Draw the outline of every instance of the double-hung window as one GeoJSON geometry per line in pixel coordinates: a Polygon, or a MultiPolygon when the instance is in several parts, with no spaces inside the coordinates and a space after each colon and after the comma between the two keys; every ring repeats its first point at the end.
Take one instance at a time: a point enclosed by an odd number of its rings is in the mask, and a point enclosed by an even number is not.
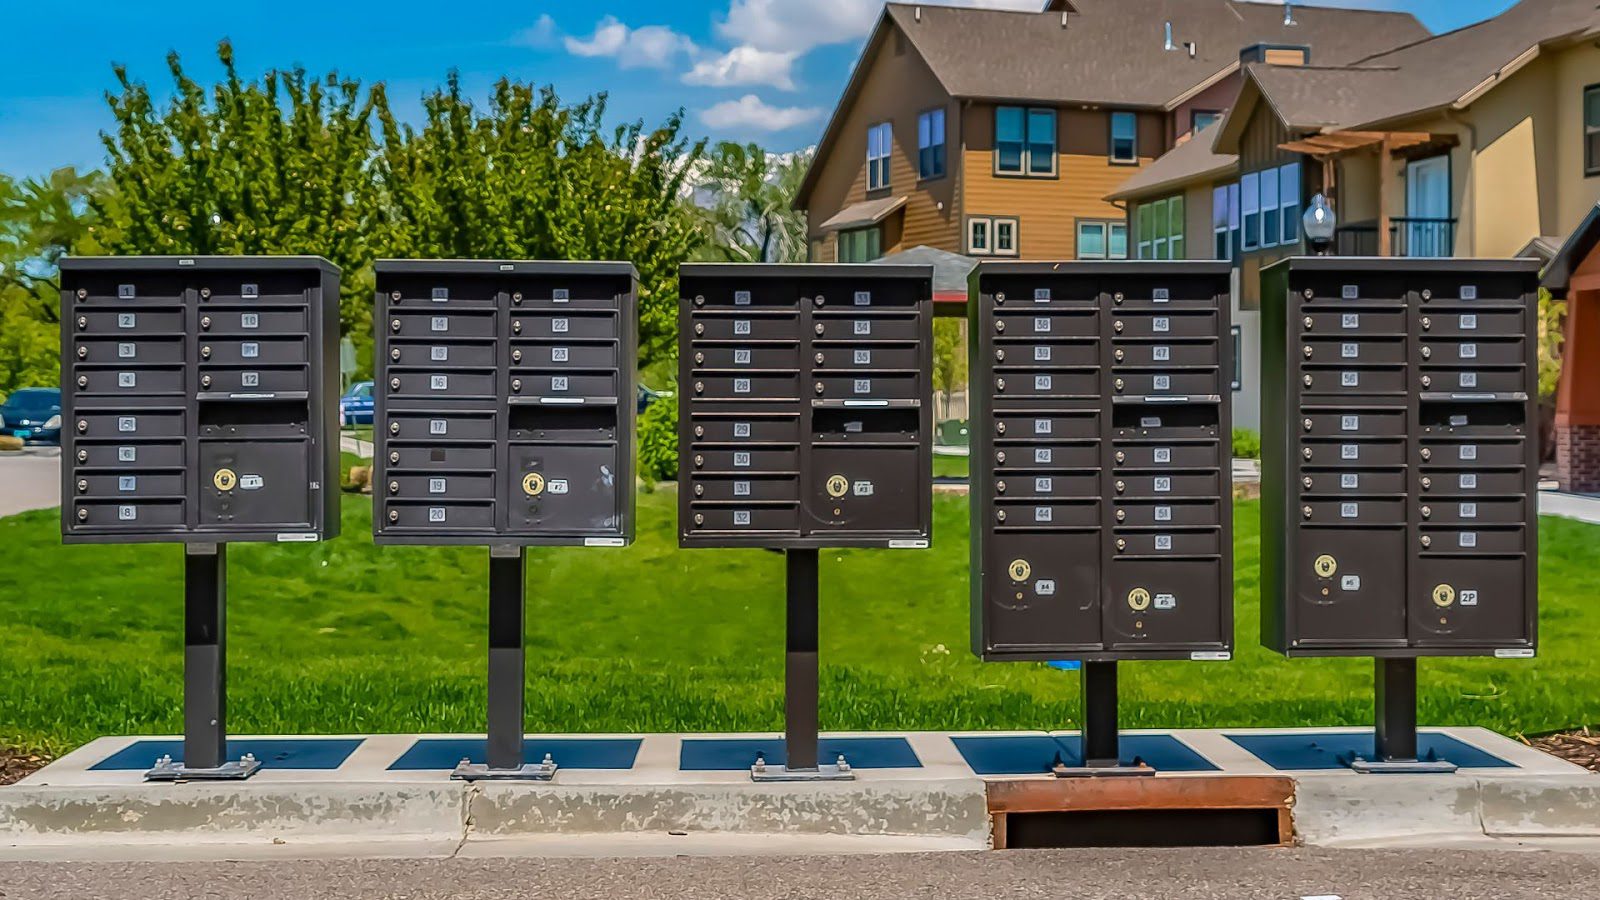
{"type": "Polygon", "coordinates": [[[942,109],[934,109],[921,113],[918,122],[919,154],[919,178],[924,180],[942,177],[946,171],[946,111],[942,109]]]}
{"type": "Polygon", "coordinates": [[[995,110],[995,173],[1046,177],[1056,173],[1056,113],[1054,109],[1001,106],[995,110]]]}
{"type": "Polygon", "coordinates": [[[1297,244],[1300,239],[1299,229],[1301,216],[1301,167],[1299,163],[1289,163],[1278,169],[1280,185],[1279,195],[1282,213],[1281,220],[1281,245],[1297,244]]]}
{"type": "Polygon", "coordinates": [[[1184,228],[1185,207],[1183,194],[1171,197],[1140,205],[1136,210],[1138,237],[1137,258],[1159,260],[1186,259],[1184,228]]]}
{"type": "Polygon", "coordinates": [[[868,191],[887,188],[890,184],[890,160],[892,148],[892,131],[890,122],[869,126],[867,159],[868,165],[868,191]]]}
{"type": "Polygon", "coordinates": [[[1584,164],[1586,176],[1600,175],[1600,84],[1585,87],[1583,95],[1584,164]]]}
{"type": "Polygon", "coordinates": [[[1260,196],[1259,201],[1261,220],[1261,232],[1258,243],[1261,248],[1276,247],[1280,240],[1280,234],[1279,173],[1275,168],[1260,173],[1259,184],[1260,196]]]}
{"type": "Polygon", "coordinates": [[[1088,221],[1080,220],[1077,227],[1077,258],[1082,259],[1127,259],[1127,226],[1125,222],[1103,221],[1088,221]]]}
{"type": "Polygon", "coordinates": [[[1018,220],[1013,217],[975,217],[967,219],[967,251],[970,255],[983,256],[1017,256],[1019,252],[1018,220]]]}
{"type": "Polygon", "coordinates": [[[861,263],[870,262],[882,256],[881,247],[882,236],[880,227],[875,226],[870,228],[842,231],[838,235],[838,261],[842,263],[861,263]]]}
{"type": "Polygon", "coordinates": [[[1240,184],[1242,215],[1242,250],[1247,251],[1259,249],[1260,225],[1260,173],[1249,173],[1242,176],[1240,184]]]}
{"type": "Polygon", "coordinates": [[[1121,164],[1137,164],[1137,117],[1133,112],[1119,111],[1110,113],[1110,142],[1109,157],[1111,162],[1121,164]]]}

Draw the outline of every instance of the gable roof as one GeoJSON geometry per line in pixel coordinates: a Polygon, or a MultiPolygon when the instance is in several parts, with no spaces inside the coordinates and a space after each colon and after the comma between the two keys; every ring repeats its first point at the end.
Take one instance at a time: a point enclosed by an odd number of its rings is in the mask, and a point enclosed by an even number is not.
{"type": "Polygon", "coordinates": [[[1557,298],[1563,298],[1567,296],[1574,273],[1582,266],[1596,246],[1600,244],[1600,205],[1596,205],[1561,246],[1544,269],[1541,284],[1557,298]]]}
{"type": "Polygon", "coordinates": [[[795,207],[803,209],[832,150],[846,114],[860,92],[871,65],[892,33],[899,30],[952,98],[1162,109],[1194,87],[1236,69],[1241,49],[1260,43],[1310,46],[1312,61],[1347,63],[1381,47],[1426,36],[1428,32],[1411,14],[1296,5],[1293,25],[1285,25],[1282,5],[1234,0],[1074,0],[1066,10],[1053,3],[1042,12],[888,3],[866,44],[819,143],[812,165],[796,196],[795,207]],[[1164,50],[1164,23],[1172,22],[1175,51],[1164,50]],[[1184,45],[1191,42],[1196,46],[1192,58],[1184,45]]]}

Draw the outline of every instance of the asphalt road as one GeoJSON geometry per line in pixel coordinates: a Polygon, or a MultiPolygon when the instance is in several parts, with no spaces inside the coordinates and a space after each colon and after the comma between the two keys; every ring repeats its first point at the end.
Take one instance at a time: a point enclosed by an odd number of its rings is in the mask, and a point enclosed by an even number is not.
{"type": "Polygon", "coordinates": [[[1178,898],[1198,900],[1293,900],[1336,897],[1345,900],[1494,900],[1591,896],[1600,877],[1600,856],[1547,852],[1435,850],[1206,850],[1027,851],[808,857],[690,857],[639,859],[481,859],[146,863],[0,863],[0,895],[7,900],[50,898],[137,900],[196,897],[265,900],[319,898],[599,898],[618,900],[730,898],[806,900],[1048,898],[1052,900],[1131,900],[1135,898],[1178,898]]]}
{"type": "Polygon", "coordinates": [[[0,455],[0,516],[8,516],[31,510],[58,506],[60,501],[60,465],[59,451],[53,448],[48,450],[29,450],[25,452],[7,452],[0,455]]]}

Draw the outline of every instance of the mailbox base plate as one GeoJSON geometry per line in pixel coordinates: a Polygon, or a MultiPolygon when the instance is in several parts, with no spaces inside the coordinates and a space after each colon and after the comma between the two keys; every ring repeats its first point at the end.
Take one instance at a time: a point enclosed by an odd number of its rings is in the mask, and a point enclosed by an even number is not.
{"type": "Polygon", "coordinates": [[[485,764],[478,764],[463,760],[453,771],[451,775],[452,780],[475,781],[552,781],[559,767],[552,762],[526,764],[520,767],[507,769],[494,769],[485,764]]]}
{"type": "Polygon", "coordinates": [[[1062,764],[1057,764],[1050,770],[1056,778],[1113,777],[1129,777],[1154,776],[1157,770],[1147,765],[1083,766],[1069,766],[1062,764]]]}
{"type": "Polygon", "coordinates": [[[239,760],[227,762],[215,768],[192,768],[168,757],[162,757],[144,776],[146,781],[164,781],[168,782],[195,781],[244,780],[249,778],[262,768],[261,761],[248,755],[239,760]]]}
{"type": "Polygon", "coordinates": [[[813,769],[791,769],[784,765],[758,764],[751,767],[751,782],[803,782],[826,781],[855,781],[855,774],[848,764],[822,764],[813,769]]]}
{"type": "Polygon", "coordinates": [[[1457,765],[1444,760],[1366,760],[1359,757],[1353,757],[1348,760],[1347,764],[1351,770],[1361,774],[1453,774],[1459,769],[1457,765]]]}

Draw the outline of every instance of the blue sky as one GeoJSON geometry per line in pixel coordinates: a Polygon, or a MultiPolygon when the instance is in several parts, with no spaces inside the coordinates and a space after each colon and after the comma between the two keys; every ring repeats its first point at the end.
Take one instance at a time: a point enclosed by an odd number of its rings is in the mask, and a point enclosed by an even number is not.
{"type": "MultiPolygon", "coordinates": [[[[414,119],[421,95],[454,67],[475,97],[501,75],[555,85],[565,99],[608,90],[614,115],[654,122],[680,106],[688,112],[691,133],[759,142],[778,151],[815,143],[883,0],[600,0],[582,4],[496,0],[445,4],[415,0],[326,0],[317,4],[291,0],[177,0],[77,0],[69,8],[47,3],[14,4],[3,16],[12,39],[0,61],[0,172],[36,176],[60,165],[99,166],[105,157],[97,133],[110,122],[102,95],[114,85],[111,63],[125,63],[133,76],[161,90],[169,83],[163,60],[169,50],[180,52],[191,75],[204,82],[215,79],[215,42],[230,37],[245,75],[302,64],[315,74],[335,69],[368,82],[384,81],[400,114],[414,119]]],[[[1410,10],[1437,32],[1503,11],[1513,0],[1342,0],[1344,5],[1410,10]]],[[[961,0],[969,5],[1037,9],[1043,0],[961,0]]]]}

